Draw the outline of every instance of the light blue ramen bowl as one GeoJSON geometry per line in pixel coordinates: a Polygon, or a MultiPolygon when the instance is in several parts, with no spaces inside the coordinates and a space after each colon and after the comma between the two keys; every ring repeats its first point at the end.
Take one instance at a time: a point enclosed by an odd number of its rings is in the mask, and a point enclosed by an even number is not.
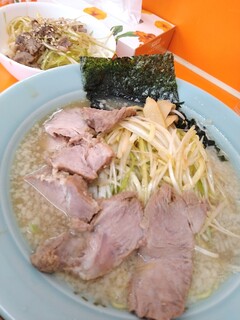
{"type": "MultiPolygon", "coordinates": [[[[0,95],[0,157],[1,161],[0,174],[0,297],[0,314],[8,320],[105,320],[136,319],[136,316],[124,311],[93,305],[76,296],[66,284],[52,276],[42,274],[32,267],[29,261],[30,248],[20,232],[12,209],[9,192],[9,174],[14,153],[18,144],[24,135],[34,123],[52,110],[85,97],[81,75],[78,64],[47,71],[24,80],[11,87],[0,95]]],[[[198,88],[182,80],[178,80],[180,99],[184,102],[183,111],[205,125],[210,135],[228,155],[239,174],[240,170],[240,117],[216,99],[198,88]]],[[[240,274],[236,274],[231,277],[209,298],[192,305],[183,315],[180,319],[199,320],[240,320],[240,274]]]]}

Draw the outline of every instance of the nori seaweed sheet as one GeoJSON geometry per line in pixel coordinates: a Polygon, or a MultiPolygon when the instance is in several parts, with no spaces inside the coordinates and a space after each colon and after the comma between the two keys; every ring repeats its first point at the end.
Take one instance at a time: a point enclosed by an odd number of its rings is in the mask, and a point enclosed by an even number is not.
{"type": "Polygon", "coordinates": [[[90,100],[93,107],[100,107],[100,100],[113,97],[120,97],[130,101],[144,103],[147,97],[151,97],[156,100],[159,99],[166,99],[178,104],[179,100],[174,65],[174,59],[173,54],[169,53],[164,54],[150,55],[144,55],[111,59],[107,58],[81,57],[80,60],[80,66],[84,81],[84,88],[87,93],[87,98],[90,100]]]}
{"type": "MultiPolygon", "coordinates": [[[[164,53],[166,54],[144,55],[129,57],[125,57],[112,59],[108,58],[80,57],[80,68],[83,75],[84,90],[86,91],[87,97],[90,101],[91,107],[108,109],[106,99],[108,98],[117,97],[144,105],[146,98],[151,97],[156,100],[161,99],[169,100],[176,105],[181,112],[181,103],[179,99],[174,66],[174,57],[172,53],[164,53]]],[[[217,146],[214,140],[209,139],[204,129],[200,128],[194,119],[188,119],[182,120],[180,117],[176,126],[186,131],[194,124],[196,131],[203,143],[205,147],[210,146],[214,146],[219,154],[221,150],[217,146]]],[[[222,161],[226,160],[225,156],[219,155],[219,157],[222,161]]]]}

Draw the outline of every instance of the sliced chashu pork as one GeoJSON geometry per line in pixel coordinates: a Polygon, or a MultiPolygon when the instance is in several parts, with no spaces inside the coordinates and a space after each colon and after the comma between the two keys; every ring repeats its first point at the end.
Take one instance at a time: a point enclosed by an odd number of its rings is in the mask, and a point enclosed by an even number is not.
{"type": "Polygon", "coordinates": [[[66,232],[56,237],[48,239],[42,244],[38,247],[36,251],[30,258],[32,263],[39,271],[47,273],[53,273],[57,271],[61,271],[67,269],[72,270],[70,269],[76,270],[82,259],[89,239],[90,233],[87,229],[77,236],[70,232],[66,232]]]}
{"type": "Polygon", "coordinates": [[[86,133],[90,133],[95,134],[101,132],[107,132],[111,130],[116,124],[127,117],[131,116],[136,114],[136,110],[131,107],[124,107],[120,109],[109,110],[111,111],[97,109],[76,107],[76,108],[63,109],[53,114],[51,118],[44,123],[45,131],[52,136],[63,136],[67,138],[73,138],[79,135],[82,135],[86,133]]]}
{"type": "Polygon", "coordinates": [[[93,279],[112,270],[112,268],[118,266],[131,252],[139,247],[143,240],[143,231],[141,226],[141,222],[143,217],[143,208],[136,194],[132,192],[123,192],[108,199],[102,199],[99,203],[101,210],[99,214],[95,216],[93,224],[94,230],[88,247],[85,252],[86,256],[82,263],[80,276],[85,279],[93,279]]]}
{"type": "Polygon", "coordinates": [[[120,109],[108,110],[102,110],[91,108],[83,108],[82,111],[82,115],[89,127],[93,129],[98,133],[102,132],[106,133],[111,131],[115,125],[125,118],[136,115],[136,109],[132,107],[124,107],[120,109]]]}
{"type": "Polygon", "coordinates": [[[107,199],[101,200],[99,204],[101,208],[100,212],[93,220],[90,225],[80,223],[81,227],[74,228],[74,232],[67,232],[57,237],[48,240],[38,247],[36,251],[31,257],[32,264],[40,270],[44,272],[67,271],[86,280],[94,279],[107,273],[120,264],[131,252],[139,247],[143,240],[143,231],[140,225],[142,219],[143,213],[142,205],[134,193],[128,192],[124,192],[107,199]]]}
{"type": "Polygon", "coordinates": [[[48,161],[52,167],[56,169],[78,174],[82,176],[88,180],[92,180],[96,179],[98,175],[98,171],[100,170],[110,163],[114,155],[114,153],[110,147],[106,143],[102,141],[98,138],[93,138],[89,139],[82,139],[75,145],[71,145],[63,148],[59,150],[53,155],[49,157],[48,161]]]}
{"type": "Polygon", "coordinates": [[[136,114],[136,110],[132,107],[124,107],[118,110],[107,111],[90,108],[76,108],[64,109],[54,113],[50,119],[44,123],[45,130],[52,138],[57,140],[54,145],[54,141],[46,139],[47,143],[46,143],[48,151],[52,152],[56,146],[56,152],[48,158],[48,162],[52,167],[56,169],[78,174],[82,176],[88,180],[92,180],[96,179],[98,175],[98,171],[110,163],[114,155],[112,149],[103,141],[99,137],[94,138],[95,135],[101,132],[106,132],[110,130],[120,121],[125,118],[136,114]]]}
{"type": "Polygon", "coordinates": [[[186,193],[181,196],[176,194],[170,186],[165,185],[151,197],[145,209],[146,227],[145,232],[146,240],[146,244],[139,249],[139,256],[136,271],[133,276],[130,286],[128,304],[129,310],[134,312],[140,317],[159,320],[168,320],[173,319],[179,316],[184,312],[185,304],[191,282],[193,267],[194,233],[198,232],[203,224],[206,216],[207,207],[205,203],[200,201],[193,193],[186,193]]]}
{"type": "Polygon", "coordinates": [[[47,120],[44,124],[45,131],[49,134],[54,137],[61,136],[68,138],[73,138],[80,135],[84,135],[86,133],[94,133],[94,131],[89,127],[85,121],[82,116],[82,108],[76,108],[62,109],[54,113],[49,120],[47,120]]]}
{"type": "Polygon", "coordinates": [[[81,176],[77,175],[69,175],[65,173],[61,172],[55,172],[52,168],[47,166],[43,166],[43,167],[25,177],[25,181],[29,183],[49,201],[55,206],[66,214],[71,217],[76,217],[82,220],[87,222],[91,220],[94,215],[98,212],[100,208],[97,202],[93,199],[91,195],[88,191],[88,185],[81,176]]]}

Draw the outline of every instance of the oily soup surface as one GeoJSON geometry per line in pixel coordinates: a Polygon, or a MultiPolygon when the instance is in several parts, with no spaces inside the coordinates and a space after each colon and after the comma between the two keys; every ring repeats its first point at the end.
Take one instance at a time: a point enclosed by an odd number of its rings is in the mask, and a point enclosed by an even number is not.
{"type": "MultiPolygon", "coordinates": [[[[32,127],[26,135],[17,149],[11,172],[11,195],[15,214],[20,228],[33,250],[37,247],[39,243],[48,238],[56,236],[68,230],[69,222],[68,217],[52,205],[33,188],[23,180],[24,176],[32,172],[45,164],[45,153],[46,133],[44,133],[42,124],[47,119],[42,119],[32,127]]],[[[208,241],[203,241],[202,237],[196,236],[196,244],[207,249],[210,252],[218,253],[220,258],[214,258],[195,251],[194,260],[194,269],[192,283],[189,295],[188,304],[200,299],[207,298],[229,275],[233,271],[240,270],[240,238],[236,236],[230,236],[218,231],[209,230],[208,241]]],[[[64,278],[71,287],[74,292],[84,299],[90,300],[97,304],[101,304],[106,306],[110,304],[118,308],[125,308],[127,304],[127,290],[129,281],[134,270],[134,266],[136,258],[136,252],[129,257],[121,265],[108,274],[96,280],[86,281],[64,274],[56,275],[64,278]]],[[[239,180],[231,166],[230,162],[221,162],[218,158],[214,148],[208,148],[207,152],[214,173],[221,184],[224,195],[219,194],[219,200],[225,204],[219,207],[218,220],[222,227],[230,231],[235,234],[240,235],[240,185],[239,180]]],[[[80,102],[66,107],[82,106],[86,106],[86,102],[80,102]]]]}

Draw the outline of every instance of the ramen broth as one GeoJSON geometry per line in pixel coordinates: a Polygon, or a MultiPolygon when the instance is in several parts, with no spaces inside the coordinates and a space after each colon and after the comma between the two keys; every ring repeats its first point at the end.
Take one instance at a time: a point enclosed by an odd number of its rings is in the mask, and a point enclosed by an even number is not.
{"type": "MultiPolygon", "coordinates": [[[[229,161],[224,162],[220,161],[213,146],[206,149],[213,171],[222,186],[224,196],[220,202],[218,221],[222,227],[233,233],[232,237],[214,229],[208,230],[208,240],[199,235],[196,236],[196,244],[205,249],[219,255],[219,257],[212,257],[196,251],[194,255],[194,269],[188,304],[200,299],[206,298],[234,271],[240,271],[240,183],[229,161]]],[[[43,130],[43,123],[46,118],[36,123],[25,136],[17,149],[11,172],[11,194],[13,206],[21,231],[33,250],[45,239],[56,236],[69,229],[69,220],[67,216],[52,205],[22,178],[45,164],[46,150],[45,152],[46,134],[43,130]]],[[[62,273],[55,275],[66,280],[74,292],[83,298],[105,306],[112,305],[117,308],[127,308],[127,294],[128,284],[134,269],[137,253],[133,253],[119,266],[106,275],[95,280],[87,281],[62,273]]],[[[86,106],[86,102],[79,102],[66,107],[86,106]]],[[[218,198],[223,197],[220,193],[218,198]]]]}

